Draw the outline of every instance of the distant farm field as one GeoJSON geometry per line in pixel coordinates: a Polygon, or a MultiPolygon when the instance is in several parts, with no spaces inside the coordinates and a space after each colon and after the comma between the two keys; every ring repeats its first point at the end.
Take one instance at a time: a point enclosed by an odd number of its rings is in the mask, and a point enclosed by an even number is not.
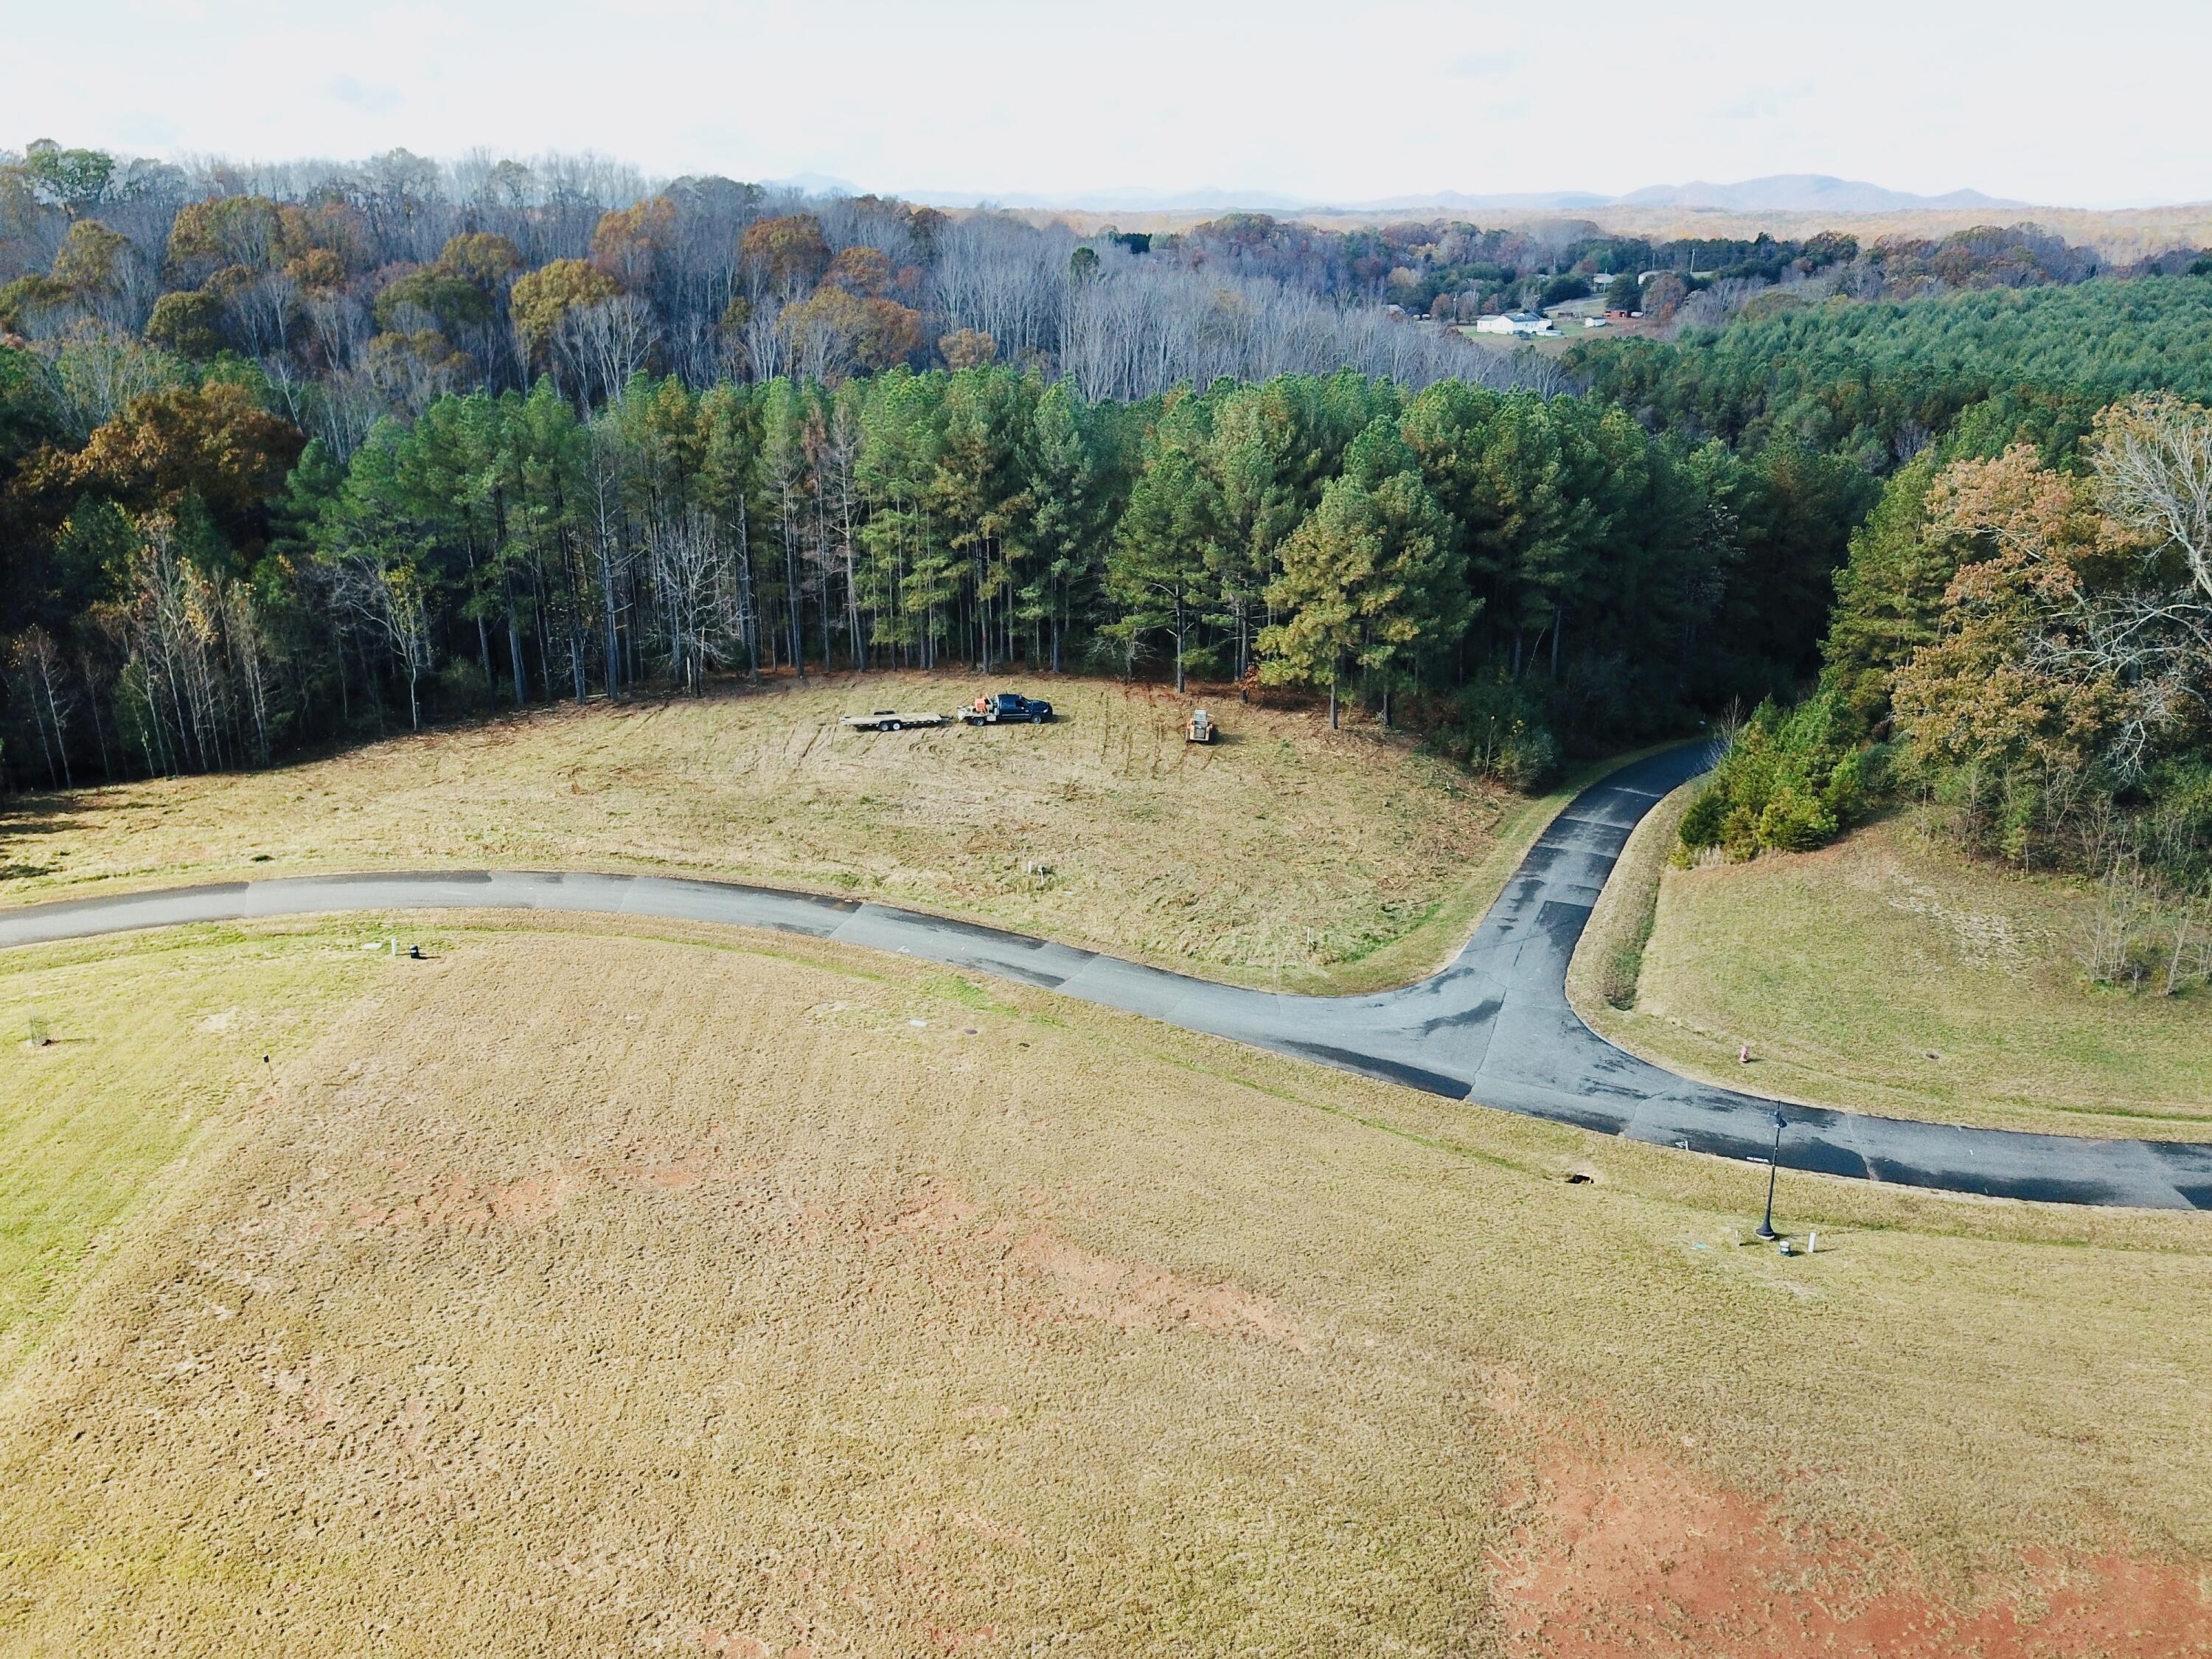
{"type": "Polygon", "coordinates": [[[1686,871],[1663,866],[1670,830],[1656,812],[1632,841],[1577,966],[1578,1006],[1605,1035],[1679,1070],[1759,1092],[1891,1115],[2081,1134],[2212,1139],[2212,997],[2200,989],[2176,998],[2089,987],[2075,957],[2094,899],[2076,882],[2020,876],[1966,860],[1898,816],[1861,829],[1823,851],[1686,871]],[[1638,962],[1630,968],[1633,1008],[1607,1006],[1599,957],[1626,945],[1638,898],[1656,882],[1656,910],[1638,962]]]}
{"type": "Polygon", "coordinates": [[[1224,738],[1209,748],[1185,744],[1182,722],[1197,699],[1099,680],[1040,682],[1062,717],[1053,726],[869,733],[841,730],[840,715],[878,707],[947,710],[981,686],[954,677],[871,676],[682,699],[542,713],[372,744],[336,757],[246,775],[162,780],[44,798],[0,816],[0,903],[260,874],[388,867],[520,866],[639,870],[781,884],[945,911],[1237,981],[1310,990],[1356,989],[1418,977],[1455,949],[1565,791],[1533,800],[1479,781],[1370,723],[1331,732],[1322,714],[1214,704],[1224,738]]]}
{"type": "Polygon", "coordinates": [[[697,928],[446,915],[155,933],[0,957],[0,1021],[55,1038],[0,1067],[0,1142],[11,1170],[64,1144],[79,1149],[0,1206],[0,1232],[46,1242],[0,1261],[15,1330],[0,1376],[0,1650],[20,1653],[931,1655],[1115,1654],[2187,1654],[2212,1643],[2211,1253],[2196,1218],[1978,1205],[1785,1175],[1782,1219],[1813,1257],[1743,1245],[1761,1174],[1462,1107],[1017,988],[834,945],[697,928]],[[397,927],[427,944],[423,963],[358,948],[397,927]]]}

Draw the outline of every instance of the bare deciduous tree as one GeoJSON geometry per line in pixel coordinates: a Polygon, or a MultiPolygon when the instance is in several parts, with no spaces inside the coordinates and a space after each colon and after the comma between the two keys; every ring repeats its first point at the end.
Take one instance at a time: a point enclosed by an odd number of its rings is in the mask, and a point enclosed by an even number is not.
{"type": "Polygon", "coordinates": [[[421,729],[419,678],[434,664],[435,638],[422,576],[410,567],[387,563],[358,554],[345,560],[337,569],[337,592],[355,618],[370,633],[382,638],[398,661],[408,687],[411,726],[421,729]]]}
{"type": "Polygon", "coordinates": [[[658,335],[650,309],[635,295],[627,294],[574,307],[564,316],[556,336],[555,346],[586,405],[608,400],[647,365],[658,335]]]}
{"type": "Polygon", "coordinates": [[[50,783],[61,787],[74,787],[68,755],[67,724],[75,707],[75,697],[67,684],[65,670],[52,641],[44,629],[34,626],[21,632],[8,646],[6,662],[14,696],[25,708],[38,737],[50,783]]]}
{"type": "Polygon", "coordinates": [[[2212,412],[2167,394],[2133,398],[2100,418],[2094,461],[2103,506],[2112,518],[2143,536],[2151,558],[2172,552],[2179,556],[2199,600],[2212,605],[2212,412]]]}
{"type": "Polygon", "coordinates": [[[732,659],[733,644],[742,648],[741,592],[730,550],[724,544],[712,516],[696,508],[655,526],[646,549],[651,575],[661,611],[672,676],[678,684],[696,692],[702,689],[706,670],[732,659]]]}
{"type": "Polygon", "coordinates": [[[174,360],[147,347],[143,342],[94,319],[82,319],[59,343],[52,361],[54,380],[67,420],[80,439],[121,412],[134,398],[179,382],[181,370],[174,360]]]}

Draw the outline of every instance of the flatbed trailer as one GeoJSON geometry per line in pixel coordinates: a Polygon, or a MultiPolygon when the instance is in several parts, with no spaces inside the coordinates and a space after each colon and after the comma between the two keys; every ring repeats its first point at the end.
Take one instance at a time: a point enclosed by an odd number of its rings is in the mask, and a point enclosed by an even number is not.
{"type": "Polygon", "coordinates": [[[874,732],[895,732],[908,728],[928,728],[946,726],[951,718],[946,714],[934,712],[910,713],[880,708],[864,714],[843,716],[840,726],[849,729],[874,732]]]}

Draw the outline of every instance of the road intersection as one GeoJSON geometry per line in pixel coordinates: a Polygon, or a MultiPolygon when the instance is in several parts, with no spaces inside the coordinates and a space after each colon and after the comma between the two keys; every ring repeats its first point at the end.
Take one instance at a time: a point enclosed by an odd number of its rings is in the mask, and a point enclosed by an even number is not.
{"type": "MultiPolygon", "coordinates": [[[[1625,1052],[1589,1030],[1568,1004],[1564,981],[1577,941],[1631,831],[1649,808],[1704,764],[1701,746],[1671,750],[1632,763],[1578,794],[1540,836],[1465,946],[1439,973],[1407,987],[1356,997],[1314,997],[1231,986],[987,927],[868,902],[720,882],[617,874],[509,872],[392,872],[229,883],[0,909],[0,947],[175,925],[317,913],[426,908],[510,908],[608,914],[765,928],[878,949],[1006,979],[1464,1101],[1698,1153],[1765,1160],[1770,1146],[1774,1101],[1684,1078],[1625,1052]]],[[[2212,1209],[2212,1145],[2072,1137],[1951,1126],[1790,1104],[1782,1161],[1789,1168],[1953,1192],[2075,1204],[2212,1209]]]]}

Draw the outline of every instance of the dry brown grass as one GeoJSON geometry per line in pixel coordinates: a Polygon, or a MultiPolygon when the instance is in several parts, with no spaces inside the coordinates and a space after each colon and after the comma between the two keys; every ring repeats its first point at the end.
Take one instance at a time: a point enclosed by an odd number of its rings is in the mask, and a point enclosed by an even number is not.
{"type": "Polygon", "coordinates": [[[1053,682],[1058,725],[875,734],[839,730],[840,714],[872,707],[948,708],[975,689],[971,680],[877,675],[674,702],[540,714],[374,744],[326,760],[244,775],[162,780],[38,799],[0,821],[0,902],[257,874],[396,866],[586,867],[722,876],[870,897],[979,919],[1232,980],[1310,990],[1360,989],[1419,976],[1455,949],[1565,791],[1531,800],[1479,781],[1370,725],[1331,733],[1322,714],[1214,703],[1226,737],[1210,749],[1185,744],[1180,727],[1191,702],[1156,688],[1093,681],[1053,682]]]}
{"type": "Polygon", "coordinates": [[[2089,987],[2075,957],[2094,897],[2076,882],[2023,877],[1965,859],[1897,816],[1863,828],[1817,854],[1765,855],[1747,864],[1662,872],[1666,841],[1650,825],[1633,839],[1570,981],[1584,1018],[1613,1040],[1688,1074],[1811,1103],[1909,1116],[2072,1133],[2212,1139],[2212,996],[2200,988],[2177,998],[2089,987]],[[1656,913],[1630,1010],[1610,1006],[1595,978],[1610,917],[1626,917],[1656,890],[1656,913]],[[1736,1063],[1744,1042],[1755,1055],[1748,1069],[1736,1063]]]}
{"type": "MultiPolygon", "coordinates": [[[[378,920],[121,939],[8,956],[9,1006],[59,1005],[79,1050],[228,1092],[218,1125],[107,1250],[73,1310],[0,1394],[0,1647],[14,1652],[346,1653],[1701,1653],[1745,1642],[1769,1652],[2185,1653],[2205,1647],[2212,1541],[2211,1260],[2198,1219],[1961,1203],[1790,1177],[1784,1214],[1824,1234],[1810,1260],[1735,1247],[1759,1174],[1466,1109],[1061,1000],[842,948],[696,929],[430,919],[428,964],[362,955],[378,920]],[[149,1017],[197,1028],[245,950],[285,968],[316,1018],[275,1038],[273,1076],[240,1087],[221,1042],[155,1054],[137,1039],[149,1017]]],[[[0,1077],[0,1122],[32,1111],[51,1086],[15,1065],[0,1077]]]]}

